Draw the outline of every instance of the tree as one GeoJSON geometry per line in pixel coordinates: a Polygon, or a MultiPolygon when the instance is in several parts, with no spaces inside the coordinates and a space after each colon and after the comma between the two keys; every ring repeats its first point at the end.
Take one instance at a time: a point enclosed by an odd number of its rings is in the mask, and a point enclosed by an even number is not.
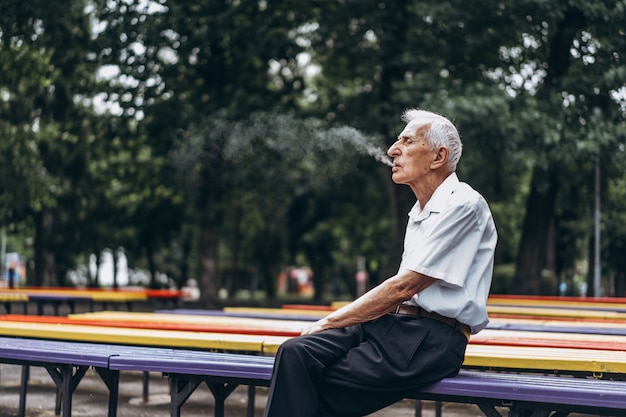
{"type": "Polygon", "coordinates": [[[0,27],[0,43],[3,66],[1,87],[3,96],[2,105],[2,129],[8,133],[9,159],[2,161],[2,165],[9,170],[7,191],[15,203],[13,210],[2,210],[3,220],[16,223],[29,222],[34,232],[35,284],[55,283],[64,277],[64,269],[70,265],[80,230],[71,228],[73,221],[82,216],[84,198],[88,199],[88,192],[83,181],[87,168],[87,159],[92,157],[89,146],[95,137],[90,124],[93,114],[88,104],[93,92],[95,64],[90,58],[91,36],[88,18],[83,12],[84,2],[76,1],[64,5],[39,1],[24,3],[5,1],[3,5],[0,27]]]}
{"type": "MultiPolygon", "coordinates": [[[[621,87],[614,74],[621,64],[615,53],[621,45],[623,36],[613,29],[623,15],[623,8],[614,3],[598,3],[590,4],[572,1],[555,5],[540,5],[527,13],[529,26],[520,30],[520,48],[518,56],[510,55],[509,60],[515,70],[511,72],[509,86],[513,87],[515,75],[523,77],[525,68],[536,70],[528,73],[525,83],[518,83],[517,108],[522,107],[518,117],[525,122],[524,142],[534,154],[533,174],[517,262],[516,278],[522,293],[538,293],[541,270],[548,265],[547,255],[551,246],[549,236],[555,225],[560,192],[565,177],[570,181],[577,178],[568,174],[596,156],[599,149],[615,147],[619,142],[619,136],[597,135],[598,128],[607,132],[615,130],[610,126],[620,117],[619,105],[608,97],[621,87]],[[598,108],[602,109],[603,119],[593,119],[598,108]],[[540,76],[534,83],[532,77],[540,76]]],[[[584,217],[590,208],[580,203],[577,218],[584,217]]],[[[586,177],[593,177],[591,168],[586,177]]]]}

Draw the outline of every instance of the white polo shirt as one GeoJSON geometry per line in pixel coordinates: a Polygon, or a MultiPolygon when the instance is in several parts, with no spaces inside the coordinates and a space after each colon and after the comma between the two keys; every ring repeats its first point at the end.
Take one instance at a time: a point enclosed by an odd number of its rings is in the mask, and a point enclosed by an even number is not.
{"type": "Polygon", "coordinates": [[[486,309],[486,304],[492,279],[497,233],[488,204],[482,196],[467,184],[459,181],[456,173],[452,173],[436,190],[422,210],[418,200],[409,213],[409,220],[407,225],[403,253],[399,271],[411,270],[438,280],[405,303],[420,306],[426,310],[436,312],[444,316],[454,318],[470,327],[473,335],[483,329],[489,322],[486,309]]]}

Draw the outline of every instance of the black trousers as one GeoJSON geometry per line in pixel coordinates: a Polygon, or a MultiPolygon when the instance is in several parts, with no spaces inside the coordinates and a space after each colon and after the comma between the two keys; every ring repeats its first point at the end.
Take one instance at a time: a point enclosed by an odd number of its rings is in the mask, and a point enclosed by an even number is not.
{"type": "Polygon", "coordinates": [[[315,334],[292,338],[283,343],[277,353],[269,396],[264,417],[277,417],[365,416],[402,399],[418,388],[446,377],[456,375],[463,363],[467,341],[464,335],[451,327],[436,320],[403,315],[388,314],[373,321],[343,329],[334,329],[315,334]]]}

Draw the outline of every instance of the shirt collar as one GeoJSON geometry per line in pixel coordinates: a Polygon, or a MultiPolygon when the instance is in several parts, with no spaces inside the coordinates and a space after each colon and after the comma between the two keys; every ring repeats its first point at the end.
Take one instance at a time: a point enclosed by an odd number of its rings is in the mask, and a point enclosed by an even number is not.
{"type": "Polygon", "coordinates": [[[418,200],[408,214],[411,221],[420,221],[428,217],[431,212],[439,213],[444,209],[449,195],[452,194],[460,182],[455,172],[453,172],[439,185],[424,208],[425,209],[421,210],[420,202],[418,200]]]}

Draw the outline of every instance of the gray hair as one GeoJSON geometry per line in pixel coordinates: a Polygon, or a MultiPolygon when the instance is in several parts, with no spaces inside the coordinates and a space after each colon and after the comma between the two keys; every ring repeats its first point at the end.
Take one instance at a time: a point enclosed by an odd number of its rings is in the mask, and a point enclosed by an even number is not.
{"type": "Polygon", "coordinates": [[[446,165],[452,172],[456,170],[456,166],[462,154],[462,142],[459,134],[456,128],[452,122],[444,116],[428,111],[416,109],[407,109],[402,116],[402,121],[409,123],[415,121],[421,126],[430,125],[429,130],[424,134],[430,144],[432,149],[442,146],[449,150],[449,157],[446,165]]]}

